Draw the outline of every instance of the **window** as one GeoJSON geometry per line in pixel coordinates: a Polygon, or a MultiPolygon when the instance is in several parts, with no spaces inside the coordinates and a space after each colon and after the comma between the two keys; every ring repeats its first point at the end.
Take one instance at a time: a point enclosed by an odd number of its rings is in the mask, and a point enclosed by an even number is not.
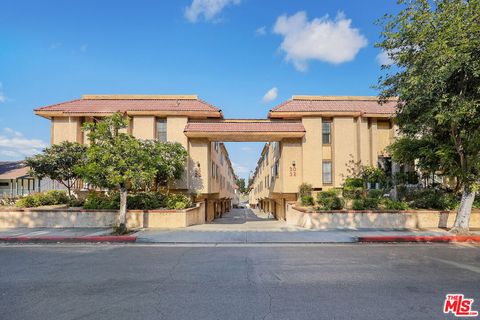
{"type": "Polygon", "coordinates": [[[275,176],[278,177],[279,175],[279,161],[278,159],[275,163],[275,176]]]}
{"type": "Polygon", "coordinates": [[[329,121],[323,121],[322,124],[322,143],[325,144],[331,144],[331,122],[329,121]]]}
{"type": "Polygon", "coordinates": [[[212,162],[212,177],[215,178],[216,176],[216,170],[214,162],[212,162]]]}
{"type": "Polygon", "coordinates": [[[322,171],[323,183],[326,184],[332,184],[332,165],[331,161],[323,161],[322,164],[322,171]]]}
{"type": "Polygon", "coordinates": [[[7,182],[0,182],[0,187],[8,187],[9,185],[9,183],[7,182]]]}
{"type": "Polygon", "coordinates": [[[158,141],[162,142],[166,142],[167,140],[167,126],[166,119],[157,119],[156,122],[156,137],[158,141]]]}

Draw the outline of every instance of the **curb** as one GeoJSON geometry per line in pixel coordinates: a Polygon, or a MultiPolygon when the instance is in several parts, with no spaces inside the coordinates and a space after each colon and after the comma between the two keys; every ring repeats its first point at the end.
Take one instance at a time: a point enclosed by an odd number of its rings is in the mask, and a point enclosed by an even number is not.
{"type": "Polygon", "coordinates": [[[128,243],[132,243],[136,241],[136,236],[84,236],[74,237],[52,236],[29,237],[25,236],[20,236],[16,237],[0,237],[0,242],[19,243],[56,243],[60,242],[79,243],[93,243],[103,242],[128,243]]]}
{"type": "Polygon", "coordinates": [[[460,242],[480,242],[480,236],[363,236],[358,238],[358,242],[376,242],[380,243],[391,242],[421,242],[419,243],[428,242],[437,242],[441,243],[460,242]]]}

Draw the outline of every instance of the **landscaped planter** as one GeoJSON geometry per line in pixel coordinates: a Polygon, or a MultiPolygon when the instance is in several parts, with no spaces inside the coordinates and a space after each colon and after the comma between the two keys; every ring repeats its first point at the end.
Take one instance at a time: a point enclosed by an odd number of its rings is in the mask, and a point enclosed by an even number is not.
{"type": "MultiPolygon", "coordinates": [[[[287,205],[286,219],[287,224],[312,229],[408,229],[439,228],[452,227],[457,213],[453,211],[411,210],[400,211],[392,210],[345,210],[323,211],[309,211],[304,208],[297,207],[292,202],[287,205]]],[[[474,210],[471,216],[470,227],[480,227],[480,211],[474,210]]]]}
{"type": "MultiPolygon", "coordinates": [[[[62,209],[43,209],[28,208],[24,209],[0,209],[0,228],[6,228],[29,227],[33,228],[40,227],[65,228],[111,227],[116,224],[116,220],[118,216],[118,210],[94,210],[72,209],[68,208],[62,209]]],[[[205,222],[205,206],[203,202],[195,203],[195,207],[182,210],[129,210],[127,213],[127,228],[173,228],[184,227],[195,224],[201,224],[205,222]]]]}

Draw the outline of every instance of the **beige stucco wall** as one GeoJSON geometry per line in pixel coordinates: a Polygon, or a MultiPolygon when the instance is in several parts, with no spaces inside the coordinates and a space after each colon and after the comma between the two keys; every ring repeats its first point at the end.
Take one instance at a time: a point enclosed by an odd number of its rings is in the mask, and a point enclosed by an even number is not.
{"type": "Polygon", "coordinates": [[[333,119],[332,134],[333,159],[332,157],[333,185],[335,187],[341,187],[345,179],[348,175],[348,165],[350,160],[358,161],[356,153],[357,148],[356,147],[357,142],[355,121],[353,117],[336,117],[333,119]]]}
{"type": "MultiPolygon", "coordinates": [[[[429,210],[397,212],[366,211],[362,212],[347,211],[339,212],[304,212],[295,208],[293,204],[287,204],[286,220],[289,225],[302,227],[309,229],[406,229],[427,229],[443,227],[452,228],[457,213],[453,212],[427,211],[429,210]]],[[[475,228],[480,227],[480,212],[472,212],[470,224],[470,227],[475,228]]]]}
{"type": "Polygon", "coordinates": [[[189,157],[188,161],[189,169],[189,189],[200,193],[209,194],[209,186],[211,174],[209,148],[210,143],[208,140],[200,139],[190,139],[188,148],[189,152],[189,157]]]}
{"type": "Polygon", "coordinates": [[[306,133],[303,139],[302,151],[303,153],[302,157],[303,161],[303,182],[311,184],[314,188],[318,188],[322,186],[322,172],[321,168],[322,164],[321,159],[323,159],[322,152],[322,117],[305,117],[301,119],[306,131],[306,133]]]}
{"type": "MultiPolygon", "coordinates": [[[[15,210],[0,210],[0,228],[17,228],[21,227],[34,228],[44,227],[57,228],[86,228],[111,227],[117,223],[118,211],[98,210],[83,210],[61,209],[53,210],[31,209],[17,209],[15,210]]],[[[136,210],[129,210],[127,213],[127,228],[176,228],[185,227],[196,224],[203,224],[205,221],[205,207],[204,203],[197,203],[194,208],[183,210],[152,210],[148,211],[136,210]]]]}
{"type": "Polygon", "coordinates": [[[357,119],[357,151],[356,149],[357,155],[357,159],[364,165],[371,165],[371,155],[370,146],[371,148],[370,140],[369,123],[369,119],[361,117],[357,119]]]}
{"type": "Polygon", "coordinates": [[[77,117],[53,117],[51,123],[51,144],[58,144],[64,141],[76,142],[83,143],[83,133],[81,129],[81,118],[77,117]]]}
{"type": "Polygon", "coordinates": [[[133,122],[132,135],[137,138],[142,139],[156,139],[156,118],[153,116],[133,116],[133,122]]]}
{"type": "Polygon", "coordinates": [[[282,193],[297,193],[299,185],[303,182],[303,175],[302,146],[302,141],[299,139],[284,139],[281,144],[282,148],[282,169],[281,173],[283,176],[283,182],[282,193]],[[295,162],[295,166],[293,165],[295,162]]]}

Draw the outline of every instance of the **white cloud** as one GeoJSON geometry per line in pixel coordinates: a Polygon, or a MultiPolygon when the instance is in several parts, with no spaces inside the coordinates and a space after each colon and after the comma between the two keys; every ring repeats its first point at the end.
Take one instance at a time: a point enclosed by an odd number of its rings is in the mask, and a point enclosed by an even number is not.
{"type": "Polygon", "coordinates": [[[381,52],[377,54],[376,59],[377,63],[381,65],[389,65],[393,64],[393,61],[388,54],[387,51],[382,50],[381,52]]]}
{"type": "Polygon", "coordinates": [[[267,26],[262,26],[258,28],[257,28],[255,32],[256,35],[258,36],[262,36],[266,35],[267,32],[266,27],[267,26]]]}
{"type": "Polygon", "coordinates": [[[317,60],[335,64],[339,64],[353,60],[360,49],[366,46],[368,41],[357,29],[351,27],[351,19],[347,19],[343,13],[339,12],[334,20],[330,19],[328,15],[308,21],[306,12],[301,11],[289,17],[285,15],[278,17],[274,27],[274,32],[283,36],[283,40],[280,47],[286,54],[285,61],[291,61],[297,70],[305,72],[308,68],[308,60],[317,60]]]}
{"type": "Polygon", "coordinates": [[[185,8],[185,16],[187,20],[193,23],[197,22],[202,15],[205,21],[210,21],[216,16],[221,13],[224,8],[229,5],[236,5],[240,4],[240,0],[193,0],[190,6],[185,8]]]}
{"type": "Polygon", "coordinates": [[[7,98],[4,93],[3,90],[3,85],[0,81],[0,103],[2,103],[6,101],[7,99],[7,98]]]}
{"type": "Polygon", "coordinates": [[[278,91],[277,87],[274,87],[267,91],[263,97],[262,101],[265,102],[270,102],[276,99],[278,95],[278,91]]]}
{"type": "Polygon", "coordinates": [[[247,166],[236,163],[233,162],[232,165],[235,172],[235,174],[248,173],[250,172],[249,168],[247,166]]]}
{"type": "Polygon", "coordinates": [[[253,148],[246,146],[247,147],[242,147],[239,149],[245,152],[252,152],[253,150],[253,148]]]}
{"type": "Polygon", "coordinates": [[[47,147],[47,143],[41,140],[37,139],[29,139],[24,137],[22,133],[14,130],[10,128],[3,128],[4,134],[0,134],[0,155],[10,158],[21,159],[36,154],[40,152],[46,147],[47,147]]]}

